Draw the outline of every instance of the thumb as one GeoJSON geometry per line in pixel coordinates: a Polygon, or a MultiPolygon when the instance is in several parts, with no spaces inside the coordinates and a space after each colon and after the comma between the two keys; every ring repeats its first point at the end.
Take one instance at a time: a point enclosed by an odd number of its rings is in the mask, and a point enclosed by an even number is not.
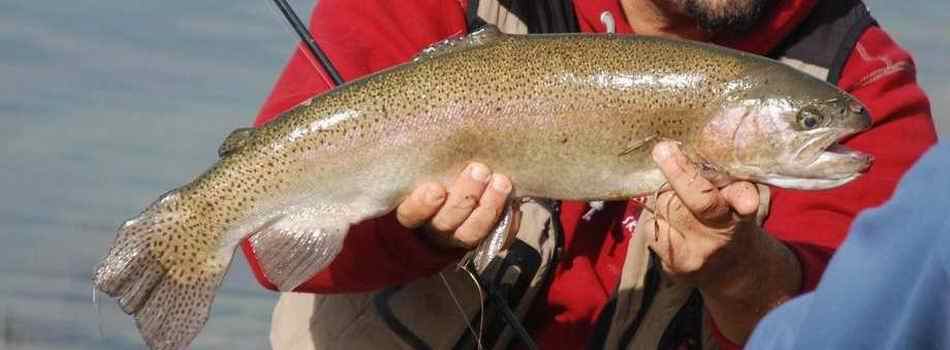
{"type": "Polygon", "coordinates": [[[720,190],[721,194],[729,205],[741,217],[745,217],[754,216],[758,210],[760,199],[758,189],[754,184],[744,181],[740,181],[728,185],[720,190]]]}

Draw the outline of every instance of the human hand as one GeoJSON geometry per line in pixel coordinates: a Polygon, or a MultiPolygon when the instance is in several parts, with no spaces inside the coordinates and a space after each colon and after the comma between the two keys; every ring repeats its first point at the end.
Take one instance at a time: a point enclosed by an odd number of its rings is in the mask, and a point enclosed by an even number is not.
{"type": "Polygon", "coordinates": [[[702,293],[705,306],[721,333],[736,344],[743,344],[757,323],[768,311],[795,296],[801,288],[801,265],[789,248],[766,232],[755,220],[759,205],[759,195],[756,185],[741,180],[719,189],[700,175],[695,165],[673,143],[661,143],[653,148],[653,157],[673,188],[659,196],[656,206],[656,240],[649,243],[652,249],[659,257],[665,273],[673,279],[697,287],[702,293]]]}
{"type": "Polygon", "coordinates": [[[499,174],[492,174],[491,170],[481,163],[471,163],[454,181],[448,189],[437,183],[427,183],[419,186],[397,207],[396,216],[399,223],[408,228],[423,228],[423,233],[432,244],[441,249],[451,249],[456,248],[473,249],[492,231],[502,214],[513,186],[506,176],[499,174]]]}
{"type": "Polygon", "coordinates": [[[759,206],[759,194],[755,184],[743,181],[735,182],[719,189],[700,174],[698,168],[671,142],[661,142],[653,148],[653,157],[666,177],[672,190],[660,194],[655,205],[657,238],[649,243],[651,247],[661,260],[664,270],[671,278],[700,288],[720,286],[729,279],[734,279],[732,270],[742,265],[742,258],[751,250],[755,249],[755,242],[764,234],[755,222],[755,216],[759,206]]]}

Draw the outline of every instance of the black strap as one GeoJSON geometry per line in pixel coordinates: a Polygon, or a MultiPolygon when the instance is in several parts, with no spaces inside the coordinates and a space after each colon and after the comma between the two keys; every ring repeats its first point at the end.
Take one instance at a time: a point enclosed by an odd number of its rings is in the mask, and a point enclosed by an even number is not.
{"type": "MultiPolygon", "coordinates": [[[[497,0],[501,6],[505,8],[524,22],[527,27],[529,33],[575,33],[580,31],[575,14],[572,0],[548,0],[544,1],[530,0],[497,0]]],[[[486,24],[477,14],[479,0],[469,0],[466,11],[467,29],[471,32],[486,24]]]]}
{"type": "Polygon", "coordinates": [[[670,323],[670,325],[664,332],[658,344],[658,349],[663,349],[678,350],[682,349],[691,350],[700,350],[702,346],[703,302],[702,297],[698,289],[693,289],[687,301],[676,314],[670,323]]]}
{"type": "Polygon", "coordinates": [[[432,350],[431,346],[429,345],[411,330],[396,317],[389,305],[389,299],[395,294],[401,290],[403,286],[397,286],[384,289],[373,297],[374,305],[377,313],[390,329],[408,345],[417,350],[432,350]]]}
{"type": "Polygon", "coordinates": [[[847,32],[840,45],[831,66],[829,73],[828,81],[833,84],[837,84],[840,79],[842,72],[847,61],[854,49],[861,35],[865,32],[867,28],[877,23],[875,19],[871,16],[862,3],[858,16],[860,17],[847,32]]]}
{"type": "Polygon", "coordinates": [[[466,14],[467,32],[470,33],[487,24],[487,23],[478,16],[477,12],[479,4],[479,0],[469,0],[468,5],[466,10],[466,14]]]}
{"type": "Polygon", "coordinates": [[[604,349],[606,346],[606,341],[614,315],[616,311],[618,300],[618,291],[616,288],[613,296],[604,307],[595,323],[594,329],[588,341],[586,348],[591,350],[604,349]]]}
{"type": "Polygon", "coordinates": [[[859,0],[835,0],[833,1],[819,1],[807,19],[778,47],[769,56],[773,58],[787,57],[828,69],[827,81],[836,84],[840,78],[841,71],[860,37],[868,27],[876,23],[864,4],[859,0]]]}
{"type": "MultiPolygon", "coordinates": [[[[487,348],[492,348],[500,339],[503,332],[508,328],[515,332],[516,339],[529,348],[536,347],[527,330],[515,313],[512,308],[518,305],[530,286],[531,281],[536,274],[541,264],[541,256],[539,252],[522,241],[516,240],[509,249],[504,259],[494,259],[478,278],[480,284],[487,295],[485,315],[478,315],[472,322],[477,325],[483,316],[488,325],[481,337],[482,344],[487,348]]],[[[466,332],[456,344],[454,349],[468,349],[473,347],[475,340],[470,333],[466,332]]]]}
{"type": "Polygon", "coordinates": [[[502,317],[511,329],[512,328],[516,335],[516,341],[509,345],[513,345],[519,341],[527,350],[537,350],[538,347],[527,330],[521,322],[518,316],[512,310],[508,304],[508,299],[507,294],[509,287],[506,285],[501,285],[488,290],[490,298],[499,311],[502,317]]]}

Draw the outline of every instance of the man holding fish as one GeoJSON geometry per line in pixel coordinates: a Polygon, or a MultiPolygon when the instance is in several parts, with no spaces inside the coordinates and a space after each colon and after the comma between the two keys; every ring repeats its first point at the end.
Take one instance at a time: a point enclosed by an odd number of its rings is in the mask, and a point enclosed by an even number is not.
{"type": "Polygon", "coordinates": [[[710,0],[474,1],[425,0],[412,2],[320,0],[311,28],[347,83],[336,88],[301,52],[295,54],[257,120],[257,128],[237,129],[220,145],[219,160],[192,181],[166,193],[119,228],[115,242],[94,273],[94,284],[133,316],[146,343],[153,349],[185,349],[201,330],[237,247],[241,246],[261,284],[284,292],[273,314],[272,344],[276,348],[687,348],[734,347],[744,342],[762,315],[792,297],[812,289],[857,212],[885,201],[900,176],[936,140],[927,99],[915,82],[912,58],[887,36],[858,0],[710,0]],[[574,32],[640,34],[525,34],[574,32]]]}
{"type": "MultiPolygon", "coordinates": [[[[757,0],[484,1],[365,1],[321,0],[310,21],[316,38],[347,81],[408,60],[428,45],[472,31],[484,20],[509,33],[590,32],[630,33],[709,42],[777,59],[846,90],[865,104],[874,126],[847,141],[846,145],[874,156],[874,164],[862,177],[842,187],[818,192],[771,189],[745,181],[717,183],[674,142],[650,142],[652,156],[668,183],[653,199],[601,203],[540,201],[523,203],[517,239],[507,261],[525,255],[531,263],[501,262],[496,274],[519,271],[506,286],[508,302],[481,309],[470,279],[452,266],[485,238],[500,219],[513,188],[508,176],[474,160],[448,187],[434,182],[420,185],[390,214],[352,227],[340,254],[329,266],[295,289],[301,294],[283,294],[274,315],[272,341],[275,348],[369,348],[416,347],[449,348],[454,346],[525,347],[533,341],[541,348],[736,347],[744,343],[757,322],[772,308],[814,287],[854,216],[861,210],[878,205],[888,198],[900,176],[935,139],[927,98],[915,82],[912,58],[876,24],[859,1],[757,0]],[[514,310],[519,320],[502,318],[500,308],[514,310]],[[517,330],[527,329],[530,340],[517,330]]],[[[300,49],[296,51],[256,121],[261,126],[310,96],[333,87],[300,49]]],[[[251,244],[244,244],[245,251],[262,285],[275,288],[257,262],[251,244]]]]}

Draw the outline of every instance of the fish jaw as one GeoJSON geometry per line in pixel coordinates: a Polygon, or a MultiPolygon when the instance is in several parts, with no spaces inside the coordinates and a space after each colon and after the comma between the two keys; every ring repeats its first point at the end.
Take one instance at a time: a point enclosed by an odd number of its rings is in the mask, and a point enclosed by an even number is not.
{"type": "Polygon", "coordinates": [[[810,191],[824,190],[842,186],[860,177],[862,173],[856,173],[851,175],[836,179],[803,178],[799,178],[780,175],[773,175],[764,177],[761,181],[768,184],[783,188],[810,191]]]}

